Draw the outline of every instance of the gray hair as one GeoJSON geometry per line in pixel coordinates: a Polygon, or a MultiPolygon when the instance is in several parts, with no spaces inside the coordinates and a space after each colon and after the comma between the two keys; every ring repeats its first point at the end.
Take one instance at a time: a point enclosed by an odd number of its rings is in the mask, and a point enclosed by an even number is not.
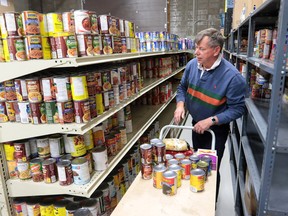
{"type": "Polygon", "coordinates": [[[222,50],[224,42],[224,38],[221,33],[217,29],[213,28],[210,28],[203,30],[198,33],[195,38],[195,44],[198,44],[205,36],[209,37],[209,41],[208,45],[211,47],[215,47],[220,46],[221,50],[222,50]]]}

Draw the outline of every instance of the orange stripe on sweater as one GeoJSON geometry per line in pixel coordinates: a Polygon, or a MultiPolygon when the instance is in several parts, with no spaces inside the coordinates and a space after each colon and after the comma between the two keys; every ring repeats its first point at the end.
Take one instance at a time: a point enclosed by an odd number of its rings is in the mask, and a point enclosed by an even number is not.
{"type": "Polygon", "coordinates": [[[220,100],[210,97],[206,95],[205,94],[195,90],[191,88],[188,88],[188,93],[194,97],[195,97],[207,103],[215,106],[219,106],[226,102],[226,97],[225,97],[220,100]]]}

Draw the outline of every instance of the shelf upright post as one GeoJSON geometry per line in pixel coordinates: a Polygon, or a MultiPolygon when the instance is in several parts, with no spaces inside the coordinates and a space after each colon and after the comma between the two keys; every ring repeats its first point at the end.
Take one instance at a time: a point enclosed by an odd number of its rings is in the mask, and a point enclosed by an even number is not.
{"type": "Polygon", "coordinates": [[[270,106],[268,118],[268,124],[264,156],[262,168],[261,184],[260,197],[258,211],[258,215],[265,215],[269,209],[269,199],[271,183],[273,175],[274,165],[277,149],[277,142],[279,125],[281,114],[281,110],[283,90],[285,81],[286,71],[286,67],[288,44],[287,32],[288,26],[288,0],[281,0],[279,12],[278,25],[277,50],[275,58],[274,67],[274,71],[272,85],[273,87],[271,95],[270,106]]]}

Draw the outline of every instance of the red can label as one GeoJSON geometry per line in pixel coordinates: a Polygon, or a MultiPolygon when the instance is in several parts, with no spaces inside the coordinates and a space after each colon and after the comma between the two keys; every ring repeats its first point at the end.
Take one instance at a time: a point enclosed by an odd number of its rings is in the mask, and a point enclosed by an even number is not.
{"type": "Polygon", "coordinates": [[[75,117],[75,122],[78,123],[83,123],[90,121],[91,119],[90,107],[89,100],[86,100],[82,101],[74,101],[75,117]]]}
{"type": "Polygon", "coordinates": [[[141,170],[142,178],[146,180],[148,180],[152,178],[152,172],[153,168],[152,170],[153,165],[151,164],[141,164],[141,170]]]}

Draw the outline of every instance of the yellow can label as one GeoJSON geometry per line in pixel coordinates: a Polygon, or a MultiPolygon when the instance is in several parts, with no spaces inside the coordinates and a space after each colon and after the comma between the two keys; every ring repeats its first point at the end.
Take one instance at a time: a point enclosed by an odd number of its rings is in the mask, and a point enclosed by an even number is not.
{"type": "Polygon", "coordinates": [[[177,177],[177,188],[179,188],[182,184],[181,180],[182,182],[182,171],[180,170],[176,170],[178,171],[175,171],[177,175],[176,179],[177,177]]]}
{"type": "Polygon", "coordinates": [[[97,93],[96,96],[96,104],[97,114],[99,115],[103,114],[104,110],[103,99],[102,93],[97,93]]]}
{"type": "Polygon", "coordinates": [[[162,189],[162,188],[163,172],[159,172],[153,171],[153,186],[158,189],[162,189]]]}
{"type": "Polygon", "coordinates": [[[204,175],[192,175],[191,173],[190,178],[190,190],[193,192],[199,192],[204,190],[204,187],[205,179],[204,175]]]}
{"type": "Polygon", "coordinates": [[[59,32],[63,32],[63,27],[62,14],[54,13],[50,13],[45,16],[47,16],[48,32],[49,36],[53,36],[53,34],[59,32]]]}
{"type": "Polygon", "coordinates": [[[69,141],[71,149],[71,155],[74,157],[78,157],[83,155],[86,154],[86,147],[84,143],[84,139],[83,136],[75,136],[71,137],[67,137],[70,139],[69,141]]]}
{"type": "Polygon", "coordinates": [[[14,160],[14,154],[15,148],[14,150],[14,145],[9,143],[5,143],[4,145],[4,149],[6,157],[6,159],[7,161],[14,160]]]}
{"type": "Polygon", "coordinates": [[[52,58],[51,53],[51,48],[48,37],[42,37],[41,40],[42,38],[41,42],[43,54],[43,59],[50,59],[52,58]]]}
{"type": "Polygon", "coordinates": [[[66,208],[64,207],[54,207],[54,215],[57,216],[66,216],[66,208]]]}
{"type": "Polygon", "coordinates": [[[1,36],[3,38],[7,38],[8,37],[8,33],[6,29],[4,17],[1,13],[0,18],[0,22],[1,36]]]}
{"type": "Polygon", "coordinates": [[[41,36],[48,36],[48,31],[47,18],[45,14],[38,13],[38,16],[40,28],[40,32],[41,36]]]}
{"type": "Polygon", "coordinates": [[[76,101],[85,100],[89,98],[87,84],[86,76],[75,76],[70,78],[71,82],[72,98],[72,99],[76,101]]]}
{"type": "Polygon", "coordinates": [[[3,46],[3,42],[1,38],[0,40],[0,62],[4,62],[5,60],[4,51],[3,46]]]}
{"type": "Polygon", "coordinates": [[[7,39],[3,39],[3,46],[4,58],[6,62],[10,62],[10,55],[8,46],[8,42],[7,39]]]}
{"type": "Polygon", "coordinates": [[[51,206],[40,206],[40,208],[41,216],[54,216],[54,209],[53,205],[49,205],[51,206]]]}

